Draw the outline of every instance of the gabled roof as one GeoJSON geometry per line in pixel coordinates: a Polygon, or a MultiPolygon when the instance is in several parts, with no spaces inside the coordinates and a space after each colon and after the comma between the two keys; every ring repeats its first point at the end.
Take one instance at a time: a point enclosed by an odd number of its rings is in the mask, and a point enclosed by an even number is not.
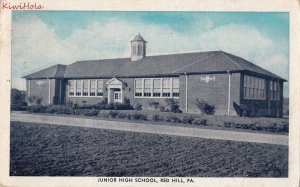
{"type": "Polygon", "coordinates": [[[65,71],[67,66],[65,65],[58,64],[53,66],[43,69],[34,73],[24,76],[23,78],[29,79],[44,78],[64,78],[65,71]]]}
{"type": "Polygon", "coordinates": [[[244,59],[222,51],[211,51],[207,52],[189,53],[154,56],[149,56],[137,61],[133,61],[129,58],[108,59],[102,60],[97,60],[79,61],[69,65],[68,66],[65,73],[65,78],[91,78],[95,77],[104,78],[109,78],[117,76],[120,77],[134,77],[168,75],[176,75],[186,73],[203,73],[216,72],[237,71],[248,71],[260,74],[274,78],[284,79],[244,59]]]}

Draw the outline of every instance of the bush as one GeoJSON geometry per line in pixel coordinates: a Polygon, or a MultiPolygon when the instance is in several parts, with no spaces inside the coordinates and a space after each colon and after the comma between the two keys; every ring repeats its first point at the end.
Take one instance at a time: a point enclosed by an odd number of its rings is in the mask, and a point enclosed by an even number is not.
{"type": "Polygon", "coordinates": [[[159,108],[159,104],[160,106],[159,102],[151,100],[148,102],[148,103],[150,107],[152,107],[157,111],[159,108]]]}
{"type": "Polygon", "coordinates": [[[122,112],[118,114],[118,118],[124,119],[129,117],[128,116],[126,113],[122,113],[122,112]]]}
{"type": "Polygon", "coordinates": [[[131,110],[132,109],[132,105],[131,107],[129,103],[113,103],[112,106],[113,104],[113,109],[116,110],[131,110]]]}
{"type": "Polygon", "coordinates": [[[73,108],[74,106],[73,107],[73,102],[70,100],[69,99],[66,103],[66,106],[69,108],[73,108]]]}
{"type": "Polygon", "coordinates": [[[207,126],[207,120],[205,119],[195,119],[197,120],[193,121],[193,124],[196,125],[200,125],[207,126]]]}
{"type": "Polygon", "coordinates": [[[91,110],[86,110],[84,113],[85,116],[98,116],[99,111],[95,109],[89,109],[91,110]]]}
{"type": "Polygon", "coordinates": [[[42,100],[42,98],[34,96],[30,96],[28,99],[29,104],[32,105],[40,105],[42,100]]]}
{"type": "Polygon", "coordinates": [[[165,112],[165,107],[163,106],[159,106],[159,111],[161,112],[165,112]]]}
{"type": "Polygon", "coordinates": [[[80,111],[76,109],[74,111],[73,109],[73,114],[76,115],[80,115],[80,111]]]}
{"type": "Polygon", "coordinates": [[[117,111],[109,111],[108,115],[112,118],[116,118],[119,114],[119,112],[117,111]]]}
{"type": "Polygon", "coordinates": [[[180,123],[181,121],[179,117],[178,119],[178,117],[174,115],[169,115],[171,116],[166,116],[166,121],[169,122],[176,123],[180,123]]]}
{"type": "Polygon", "coordinates": [[[215,112],[215,106],[204,101],[198,98],[197,98],[195,102],[195,104],[199,110],[200,110],[202,114],[213,115],[215,112]]]}
{"type": "Polygon", "coordinates": [[[163,121],[164,120],[163,117],[157,114],[153,114],[152,116],[152,120],[158,122],[159,121],[163,121]]]}
{"type": "Polygon", "coordinates": [[[103,112],[105,113],[101,113],[99,110],[98,117],[102,117],[107,118],[110,116],[109,113],[103,112]]]}
{"type": "Polygon", "coordinates": [[[26,108],[27,104],[25,100],[26,96],[26,95],[25,91],[21,91],[17,89],[11,89],[11,110],[26,110],[26,108]]]}
{"type": "Polygon", "coordinates": [[[41,105],[32,105],[34,106],[29,106],[27,107],[27,111],[33,113],[45,113],[46,107],[41,105]]]}
{"type": "Polygon", "coordinates": [[[189,116],[184,116],[181,120],[182,123],[187,123],[192,124],[195,119],[191,116],[187,117],[189,116]]]}
{"type": "Polygon", "coordinates": [[[142,110],[142,104],[138,103],[137,103],[134,108],[136,110],[142,110]]]}
{"type": "Polygon", "coordinates": [[[238,116],[242,117],[243,116],[250,116],[251,112],[251,110],[247,105],[243,104],[240,105],[240,106],[235,102],[233,102],[233,107],[238,116]]]}
{"type": "Polygon", "coordinates": [[[147,116],[139,113],[135,113],[134,115],[133,113],[132,119],[137,120],[147,120],[147,116]]]}
{"type": "Polygon", "coordinates": [[[179,105],[178,101],[172,98],[166,98],[165,101],[167,104],[171,112],[177,113],[180,112],[181,114],[181,110],[179,109],[179,105]]]}
{"type": "Polygon", "coordinates": [[[64,114],[71,114],[73,113],[73,109],[68,107],[64,105],[47,105],[49,106],[45,107],[45,112],[48,113],[64,114]]]}

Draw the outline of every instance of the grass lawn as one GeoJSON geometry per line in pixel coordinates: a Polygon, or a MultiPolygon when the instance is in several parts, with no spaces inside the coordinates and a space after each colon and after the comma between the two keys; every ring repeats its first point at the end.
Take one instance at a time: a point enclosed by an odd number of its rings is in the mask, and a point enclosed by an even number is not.
{"type": "Polygon", "coordinates": [[[182,137],[118,131],[88,128],[25,123],[23,122],[11,122],[11,126],[10,175],[15,176],[158,176],[183,176],[206,177],[288,177],[288,146],[264,144],[215,140],[187,137],[182,137]]]}

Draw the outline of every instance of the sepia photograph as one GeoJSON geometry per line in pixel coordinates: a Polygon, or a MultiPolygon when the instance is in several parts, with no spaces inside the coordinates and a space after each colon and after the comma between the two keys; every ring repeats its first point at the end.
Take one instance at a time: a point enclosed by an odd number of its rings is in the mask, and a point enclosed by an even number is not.
{"type": "Polygon", "coordinates": [[[11,93],[10,176],[93,176],[132,177],[136,176],[171,177],[288,177],[289,89],[289,14],[284,12],[269,13],[257,12],[203,12],[99,11],[94,12],[82,11],[12,11],[12,88],[11,93]]]}

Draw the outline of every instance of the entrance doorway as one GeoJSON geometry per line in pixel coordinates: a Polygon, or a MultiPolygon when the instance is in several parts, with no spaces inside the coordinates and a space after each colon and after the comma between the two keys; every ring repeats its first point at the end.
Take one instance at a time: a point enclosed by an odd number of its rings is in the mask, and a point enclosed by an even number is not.
{"type": "Polygon", "coordinates": [[[124,98],[123,92],[125,84],[124,82],[116,78],[112,78],[111,80],[107,81],[107,85],[108,97],[108,103],[123,103],[124,99],[123,96],[124,98]]]}
{"type": "Polygon", "coordinates": [[[122,92],[120,91],[114,91],[114,98],[113,96],[114,100],[114,103],[122,103],[122,92]]]}

